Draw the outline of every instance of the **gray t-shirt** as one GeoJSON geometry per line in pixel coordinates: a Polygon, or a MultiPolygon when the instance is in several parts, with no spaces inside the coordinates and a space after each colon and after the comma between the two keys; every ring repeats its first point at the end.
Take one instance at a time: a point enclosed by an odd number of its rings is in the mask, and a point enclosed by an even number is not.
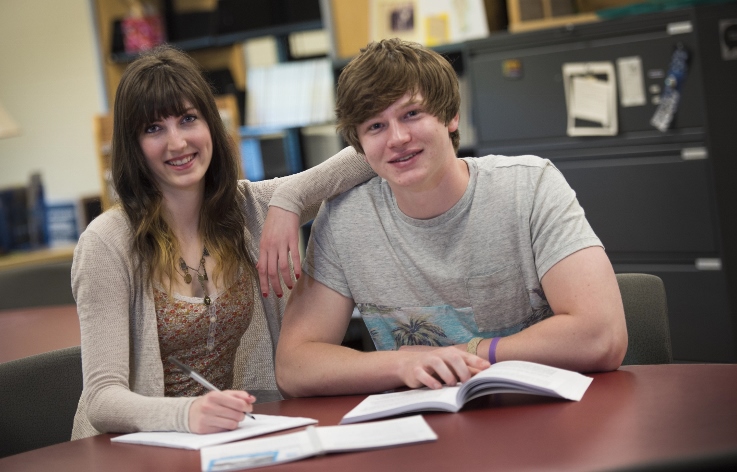
{"type": "Polygon", "coordinates": [[[315,220],[303,267],[306,273],[324,285],[354,300],[379,350],[395,349],[402,345],[448,345],[464,343],[474,336],[489,337],[513,334],[553,314],[542,290],[540,279],[556,263],[579,249],[602,245],[588,223],[572,189],[551,162],[534,156],[465,158],[471,176],[463,197],[449,210],[440,216],[425,220],[413,219],[402,213],[387,182],[377,177],[325,203],[315,220]]]}

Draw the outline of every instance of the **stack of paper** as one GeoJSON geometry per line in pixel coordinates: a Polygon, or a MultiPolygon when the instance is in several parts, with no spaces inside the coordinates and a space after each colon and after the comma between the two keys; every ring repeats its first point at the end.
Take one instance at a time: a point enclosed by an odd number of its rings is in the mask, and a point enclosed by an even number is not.
{"type": "Polygon", "coordinates": [[[201,464],[203,472],[238,470],[277,464],[328,453],[355,451],[438,440],[436,435],[420,415],[403,418],[356,425],[317,427],[309,426],[306,430],[294,433],[204,448],[201,452],[201,464]]]}

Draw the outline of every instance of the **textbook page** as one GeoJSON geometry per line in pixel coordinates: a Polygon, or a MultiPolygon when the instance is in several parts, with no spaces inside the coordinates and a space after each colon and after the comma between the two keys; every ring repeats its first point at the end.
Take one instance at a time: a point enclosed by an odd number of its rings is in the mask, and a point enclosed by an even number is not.
{"type": "Polygon", "coordinates": [[[370,395],[358,405],[344,416],[339,424],[348,424],[360,421],[414,411],[420,411],[437,410],[453,412],[457,412],[463,405],[457,401],[460,386],[444,386],[436,390],[425,388],[381,394],[370,395]]]}
{"type": "Polygon", "coordinates": [[[220,433],[202,434],[175,432],[137,432],[116,437],[110,440],[116,442],[197,450],[205,447],[257,436],[283,430],[290,429],[318,423],[316,419],[309,418],[254,414],[255,420],[247,417],[242,421],[237,429],[220,433]]]}
{"type": "Polygon", "coordinates": [[[459,386],[444,386],[440,389],[434,390],[426,388],[383,394],[370,395],[342,418],[341,424],[348,424],[375,419],[407,412],[435,410],[457,412],[470,400],[482,396],[498,393],[523,393],[556,397],[579,402],[593,379],[576,372],[535,363],[523,361],[504,361],[495,364],[480,372],[459,386]]]}
{"type": "Polygon", "coordinates": [[[201,467],[203,472],[239,470],[277,464],[329,453],[356,451],[437,440],[437,436],[421,415],[410,417],[357,425],[319,427],[309,426],[306,430],[272,437],[255,439],[204,448],[201,452],[201,467]]]}
{"type": "Polygon", "coordinates": [[[504,361],[493,365],[477,374],[462,386],[464,401],[491,393],[514,392],[527,393],[560,397],[569,400],[580,401],[593,379],[576,372],[527,361],[504,361]]]}

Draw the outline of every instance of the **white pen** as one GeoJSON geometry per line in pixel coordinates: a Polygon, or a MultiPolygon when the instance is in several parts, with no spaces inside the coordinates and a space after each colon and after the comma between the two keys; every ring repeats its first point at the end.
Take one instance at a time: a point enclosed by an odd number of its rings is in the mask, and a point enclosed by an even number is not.
{"type": "MultiPolygon", "coordinates": [[[[171,355],[168,360],[178,367],[180,370],[189,376],[194,380],[207,389],[211,391],[220,391],[218,388],[209,382],[197,372],[186,365],[171,355]]],[[[245,412],[248,417],[255,420],[255,417],[251,413],[245,412]]]]}

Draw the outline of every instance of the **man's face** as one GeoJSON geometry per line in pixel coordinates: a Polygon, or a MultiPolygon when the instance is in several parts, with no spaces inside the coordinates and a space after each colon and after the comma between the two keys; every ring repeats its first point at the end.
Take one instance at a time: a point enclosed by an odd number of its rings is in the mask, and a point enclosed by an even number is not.
{"type": "Polygon", "coordinates": [[[423,105],[423,96],[419,92],[413,96],[408,92],[383,111],[358,125],[357,133],[368,163],[378,175],[387,180],[394,192],[409,190],[429,190],[438,185],[448,165],[455,161],[455,154],[449,134],[458,128],[458,116],[454,117],[446,127],[437,117],[425,112],[423,105]]]}

